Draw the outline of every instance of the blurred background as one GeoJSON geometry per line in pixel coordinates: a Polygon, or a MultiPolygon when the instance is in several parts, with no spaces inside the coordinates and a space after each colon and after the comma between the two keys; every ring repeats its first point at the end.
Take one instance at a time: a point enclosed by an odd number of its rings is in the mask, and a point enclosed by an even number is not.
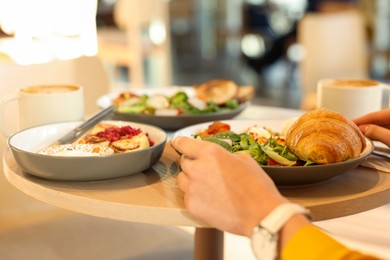
{"type": "MultiPolygon", "coordinates": [[[[315,107],[316,84],[319,79],[331,77],[348,77],[371,78],[390,84],[390,0],[190,0],[0,0],[0,98],[28,85],[48,83],[61,83],[80,84],[84,86],[86,99],[86,116],[100,109],[96,104],[97,98],[110,92],[142,88],[168,87],[173,85],[190,86],[214,79],[230,79],[241,85],[254,85],[256,90],[255,104],[308,110],[315,107]]],[[[125,255],[134,254],[139,251],[127,246],[132,240],[144,241],[131,232],[146,234],[146,245],[150,246],[150,238],[164,237],[164,242],[171,243],[176,250],[184,250],[188,255],[187,259],[192,259],[192,236],[172,237],[180,241],[166,239],[172,231],[163,230],[156,236],[156,227],[143,227],[130,223],[121,223],[73,214],[56,208],[29,197],[15,188],[0,173],[0,255],[9,251],[27,254],[26,259],[43,252],[62,252],[67,260],[83,244],[84,251],[98,252],[96,259],[107,259],[106,255],[113,257],[113,252],[125,255]],[[96,238],[106,237],[111,243],[101,240],[101,244],[96,244],[96,238]],[[68,244],[69,240],[76,250],[66,250],[68,244]],[[60,239],[53,241],[54,234],[61,234],[60,239]]],[[[246,240],[232,241],[227,248],[231,259],[251,259],[252,253],[246,240]]],[[[16,124],[17,108],[11,108],[7,121],[16,124]]],[[[0,158],[7,145],[5,137],[0,136],[0,158]]],[[[165,259],[184,259],[170,254],[165,259]]],[[[148,252],[160,252],[151,248],[148,252]]],[[[158,240],[155,248],[161,247],[158,240]]]]}
{"type": "MultiPolygon", "coordinates": [[[[385,0],[353,1],[285,0],[186,0],[172,0],[166,3],[168,7],[165,27],[168,32],[166,40],[169,44],[171,64],[163,63],[160,68],[153,69],[153,54],[142,64],[150,69],[145,71],[146,84],[154,85],[165,84],[156,77],[156,71],[164,71],[164,66],[172,66],[172,72],[169,84],[182,85],[191,85],[215,78],[226,78],[231,79],[242,85],[256,85],[258,102],[268,105],[282,106],[307,109],[313,107],[312,92],[319,78],[339,76],[368,77],[384,81],[389,80],[390,20],[390,2],[385,0]],[[359,15],[359,20],[354,15],[354,11],[359,15]],[[319,55],[312,52],[323,53],[319,55]]],[[[97,17],[98,28],[105,28],[118,25],[115,7],[119,2],[101,1],[97,17]],[[110,7],[115,10],[112,14],[110,7]]],[[[148,29],[144,27],[143,34],[144,45],[152,41],[152,36],[147,34],[148,29]]],[[[131,19],[131,15],[129,10],[122,20],[131,19]]],[[[146,26],[153,27],[153,21],[146,26]]]]}
{"type": "Polygon", "coordinates": [[[216,78],[230,79],[241,85],[255,85],[257,91],[256,102],[266,105],[308,109],[312,108],[316,81],[325,77],[367,77],[389,82],[390,74],[390,2],[386,0],[234,0],[113,0],[57,1],[39,0],[31,1],[17,0],[13,1],[1,0],[0,5],[0,23],[1,27],[0,62],[16,62],[24,65],[47,62],[53,59],[71,59],[81,56],[96,55],[102,62],[110,80],[110,87],[117,89],[179,85],[189,86],[216,78]]]}

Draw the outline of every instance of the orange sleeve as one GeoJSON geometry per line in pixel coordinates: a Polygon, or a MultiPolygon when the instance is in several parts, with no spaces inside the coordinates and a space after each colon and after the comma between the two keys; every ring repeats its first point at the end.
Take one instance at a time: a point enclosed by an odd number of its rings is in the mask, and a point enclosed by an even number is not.
{"type": "Polygon", "coordinates": [[[363,259],[367,260],[372,259],[380,259],[373,256],[366,255],[359,252],[351,250],[326,234],[318,228],[313,225],[309,225],[300,229],[291,239],[282,250],[281,255],[281,259],[286,260],[294,260],[298,259],[303,260],[316,259],[339,260],[341,259],[346,260],[354,260],[363,259]]]}

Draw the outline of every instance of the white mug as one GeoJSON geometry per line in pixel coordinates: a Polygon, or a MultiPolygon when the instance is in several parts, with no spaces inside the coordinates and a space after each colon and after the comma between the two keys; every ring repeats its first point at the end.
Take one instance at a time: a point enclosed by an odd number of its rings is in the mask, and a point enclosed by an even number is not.
{"type": "Polygon", "coordinates": [[[317,107],[324,107],[340,113],[349,119],[353,119],[359,117],[368,113],[378,111],[385,107],[389,107],[389,104],[383,104],[383,92],[385,91],[390,92],[390,86],[375,80],[365,79],[332,78],[334,79],[323,79],[318,82],[317,87],[317,107]]]}
{"type": "Polygon", "coordinates": [[[18,108],[19,112],[18,117],[19,125],[18,130],[21,130],[32,127],[45,124],[70,121],[78,121],[84,119],[84,91],[83,87],[78,85],[56,84],[49,84],[45,85],[35,85],[19,89],[17,93],[4,96],[0,102],[0,124],[1,130],[4,136],[8,137],[12,134],[7,127],[6,120],[6,107],[13,101],[18,101],[18,108]]]}

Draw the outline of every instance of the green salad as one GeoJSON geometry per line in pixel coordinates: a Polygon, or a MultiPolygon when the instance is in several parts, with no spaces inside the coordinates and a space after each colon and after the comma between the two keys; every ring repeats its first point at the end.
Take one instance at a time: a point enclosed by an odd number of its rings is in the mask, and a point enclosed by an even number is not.
{"type": "Polygon", "coordinates": [[[195,97],[191,97],[181,90],[171,96],[168,96],[160,94],[148,95],[146,94],[140,95],[130,92],[121,93],[117,98],[113,100],[113,103],[116,107],[118,112],[123,113],[137,114],[160,115],[174,116],[177,115],[187,115],[202,114],[226,111],[238,108],[239,104],[236,99],[232,99],[220,105],[212,102],[207,102],[195,97]]]}
{"type": "Polygon", "coordinates": [[[260,143],[253,138],[248,132],[238,133],[227,131],[214,134],[205,138],[195,133],[194,138],[195,138],[215,143],[221,146],[232,153],[244,153],[249,155],[257,161],[261,165],[274,166],[272,165],[289,166],[305,166],[313,164],[313,162],[301,160],[284,145],[284,140],[279,136],[272,135],[266,139],[265,143],[260,143]]]}

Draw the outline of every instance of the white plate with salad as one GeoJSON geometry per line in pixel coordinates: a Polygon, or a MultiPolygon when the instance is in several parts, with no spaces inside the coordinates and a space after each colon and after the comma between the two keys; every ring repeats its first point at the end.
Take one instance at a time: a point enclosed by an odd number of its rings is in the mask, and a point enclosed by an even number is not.
{"type": "MultiPolygon", "coordinates": [[[[232,140],[232,148],[227,147],[227,150],[234,152],[238,151],[243,152],[250,153],[272,179],[279,186],[297,186],[314,184],[330,180],[342,174],[359,166],[372,151],[373,147],[372,142],[367,139],[367,146],[360,156],[343,162],[324,165],[317,165],[299,160],[295,155],[288,151],[284,145],[280,144],[276,139],[280,138],[282,139],[292,121],[293,120],[225,120],[220,122],[230,125],[230,131],[234,133],[233,135],[223,136],[223,138],[232,140]],[[250,145],[248,140],[242,139],[237,139],[239,134],[244,132],[250,128],[253,134],[258,137],[268,139],[272,136],[273,141],[267,143],[267,145],[262,145],[262,150],[261,154],[257,151],[250,151],[250,145]],[[244,143],[244,147],[236,147],[244,143]]],[[[180,129],[174,133],[173,138],[180,136],[186,136],[196,138],[196,134],[205,130],[214,122],[207,122],[180,129]]],[[[219,141],[211,140],[217,143],[219,141]]]]}
{"type": "Polygon", "coordinates": [[[204,122],[231,119],[243,112],[249,105],[249,100],[241,103],[233,100],[221,105],[209,104],[203,103],[194,97],[195,93],[193,87],[189,87],[173,86],[174,87],[160,88],[136,89],[129,91],[117,92],[102,96],[97,101],[97,105],[103,109],[113,104],[117,107],[111,119],[116,120],[130,121],[154,125],[162,128],[168,131],[174,131],[184,127],[204,122]],[[117,99],[121,99],[121,105],[115,104],[117,99]],[[176,103],[172,109],[172,102],[176,103]]]}

